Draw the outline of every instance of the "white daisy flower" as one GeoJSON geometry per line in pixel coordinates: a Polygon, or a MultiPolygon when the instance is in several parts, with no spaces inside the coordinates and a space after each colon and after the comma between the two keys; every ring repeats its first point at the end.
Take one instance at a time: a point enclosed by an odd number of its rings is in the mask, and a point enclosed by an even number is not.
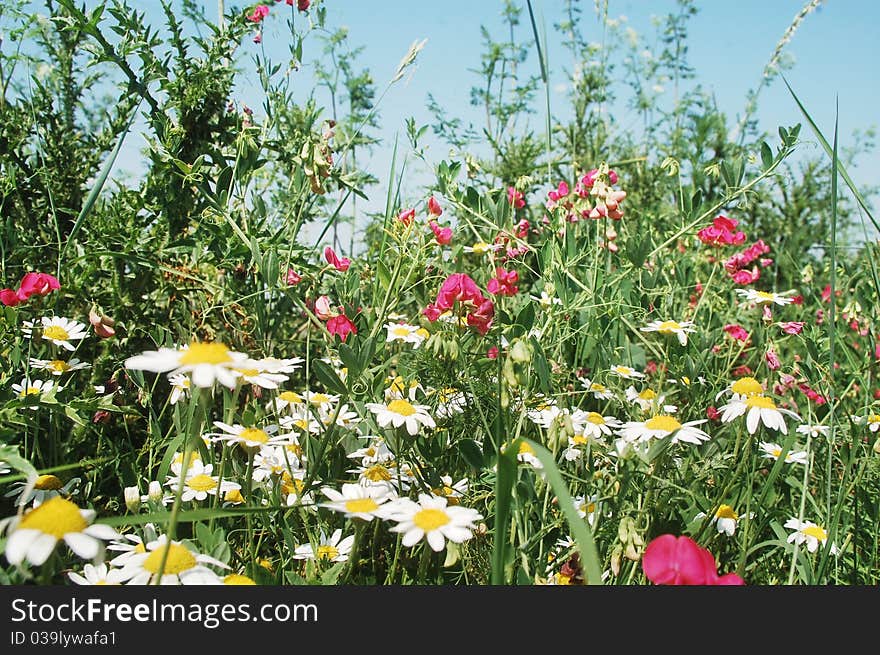
{"type": "Polygon", "coordinates": [[[313,510],[317,510],[311,492],[305,492],[305,487],[304,483],[306,471],[303,467],[298,469],[290,469],[282,471],[280,482],[280,488],[282,496],[285,500],[287,506],[303,506],[313,510]]]}
{"type": "Polygon", "coordinates": [[[558,406],[555,399],[543,397],[537,406],[528,410],[525,415],[536,424],[545,429],[549,427],[558,416],[565,411],[558,406]]]}
{"type": "Polygon", "coordinates": [[[778,408],[770,398],[762,395],[752,395],[745,398],[734,396],[724,405],[718,408],[721,413],[721,421],[727,423],[746,413],[746,424],[749,434],[754,434],[761,422],[769,429],[777,430],[785,434],[787,429],[783,415],[787,415],[795,420],[799,421],[800,417],[795,413],[786,409],[778,408]]]}
{"type": "MultiPolygon", "coordinates": [[[[185,502],[196,501],[204,501],[208,495],[215,495],[219,492],[225,494],[230,491],[240,489],[240,485],[228,480],[220,481],[219,476],[212,476],[213,464],[204,465],[197,460],[192,462],[185,475],[183,483],[183,490],[180,499],[185,502]]],[[[176,495],[180,480],[180,474],[174,476],[170,476],[166,483],[176,495]]]]}
{"type": "Polygon", "coordinates": [[[378,487],[389,495],[396,495],[400,492],[405,492],[409,490],[411,483],[408,475],[404,474],[393,462],[382,463],[377,462],[367,466],[362,466],[346,471],[358,475],[358,484],[368,487],[378,487]]]}
{"type": "Polygon", "coordinates": [[[477,242],[472,245],[463,247],[463,251],[479,255],[483,255],[489,252],[495,252],[503,248],[503,244],[488,244],[484,242],[477,242]]]}
{"type": "Polygon", "coordinates": [[[809,435],[813,438],[817,438],[827,436],[830,432],[830,426],[818,424],[804,424],[796,427],[796,432],[805,435],[809,435]]]}
{"type": "MultiPolygon", "coordinates": [[[[714,514],[710,522],[715,525],[719,534],[726,534],[729,538],[734,535],[738,522],[742,517],[730,506],[725,504],[721,504],[714,514]]],[[[700,512],[695,516],[695,520],[703,520],[706,516],[706,512],[700,512]]],[[[750,518],[754,518],[754,513],[750,513],[750,518]]]]}
{"type": "Polygon", "coordinates": [[[304,361],[304,359],[299,357],[279,359],[272,357],[265,357],[254,361],[258,369],[267,373],[275,374],[280,373],[284,374],[293,372],[299,369],[304,361]]]}
{"type": "Polygon", "coordinates": [[[873,413],[863,417],[854,415],[850,417],[853,422],[858,425],[867,425],[869,430],[872,432],[877,432],[880,427],[880,415],[873,413]]]}
{"type": "Polygon", "coordinates": [[[13,517],[9,524],[9,533],[5,549],[5,556],[11,564],[20,565],[25,559],[34,566],[42,565],[54,550],[59,540],[63,540],[79,558],[90,560],[98,556],[101,546],[101,540],[109,540],[119,537],[118,533],[107,525],[91,524],[95,517],[95,511],[80,508],[72,502],[59,496],[54,496],[36,507],[25,512],[21,518],[13,517]]]}
{"type": "MultiPolygon", "coordinates": [[[[777,460],[782,455],[782,448],[779,444],[772,442],[760,442],[759,447],[763,454],[762,456],[769,459],[777,460]]],[[[790,464],[792,463],[806,465],[808,461],[808,453],[805,451],[790,450],[786,455],[784,462],[790,464]]]]}
{"type": "Polygon", "coordinates": [[[329,426],[333,421],[334,414],[335,416],[335,424],[340,427],[354,429],[355,424],[361,422],[362,418],[354,411],[349,409],[349,405],[345,404],[338,408],[338,412],[335,408],[327,410],[319,410],[319,415],[323,424],[329,426]]]}
{"type": "Polygon", "coordinates": [[[677,412],[677,406],[665,403],[666,394],[657,394],[652,388],[646,388],[640,392],[636,390],[634,386],[629,386],[625,391],[625,396],[627,401],[638,406],[642,411],[647,412],[661,413],[671,414],[677,412]]]}
{"type": "Polygon", "coordinates": [[[543,465],[538,458],[534,449],[530,444],[524,440],[521,441],[518,449],[517,458],[518,461],[529,465],[536,469],[542,469],[543,465]]]}
{"type": "Polygon", "coordinates": [[[631,367],[618,364],[613,366],[609,369],[611,373],[625,379],[641,379],[645,378],[645,374],[631,367]]]}
{"type": "Polygon", "coordinates": [[[736,289],[737,294],[743,297],[746,301],[753,302],[759,305],[765,305],[774,304],[783,306],[793,302],[794,298],[771,292],[758,291],[754,289],[736,289]]]}
{"type": "Polygon", "coordinates": [[[438,390],[431,390],[430,395],[435,395],[437,399],[438,404],[434,414],[439,418],[447,419],[457,414],[464,412],[467,407],[469,395],[453,387],[446,387],[438,390]]]}
{"type": "Polygon", "coordinates": [[[131,555],[120,570],[120,574],[128,585],[151,585],[157,583],[160,570],[162,570],[161,585],[213,585],[222,584],[222,578],[208,565],[224,569],[230,569],[225,563],[211,557],[192,550],[182,541],[168,541],[166,535],[160,535],[157,539],[146,544],[145,552],[131,555]],[[164,558],[164,568],[161,567],[164,558]]]}
{"type": "MultiPolygon", "coordinates": [[[[51,380],[30,380],[26,378],[19,383],[13,383],[11,386],[12,390],[16,393],[16,397],[20,399],[28,399],[35,400],[51,392],[55,386],[51,380]]],[[[30,409],[37,409],[40,405],[34,404],[26,406],[30,409]]]]}
{"type": "Polygon", "coordinates": [[[75,346],[70,342],[80,340],[88,336],[86,325],[63,317],[41,317],[39,324],[33,321],[23,321],[23,332],[26,337],[33,338],[36,332],[44,339],[71,352],[75,350],[75,346]]]}
{"type": "Polygon", "coordinates": [[[136,555],[143,554],[147,552],[145,544],[154,541],[158,538],[158,534],[153,523],[148,523],[143,526],[144,534],[144,538],[134,533],[125,534],[107,544],[107,550],[121,553],[110,560],[109,564],[114,567],[124,567],[128,560],[136,555]]]}
{"type": "Polygon", "coordinates": [[[147,351],[142,354],[128,358],[125,363],[125,367],[136,370],[144,370],[159,373],[168,373],[172,376],[179,373],[186,373],[190,375],[193,384],[201,388],[213,387],[215,381],[233,390],[238,383],[239,375],[234,369],[247,359],[247,355],[229,350],[227,346],[219,342],[194,342],[179,348],[169,348],[163,347],[156,351],[147,351]]]}
{"type": "Polygon", "coordinates": [[[239,424],[230,425],[220,421],[213,421],[214,426],[220,428],[223,432],[213,433],[206,433],[204,437],[210,437],[212,441],[239,445],[245,449],[259,449],[271,445],[283,445],[291,443],[293,435],[288,433],[282,434],[275,434],[280,429],[278,425],[271,424],[261,427],[249,427],[239,424]]]}
{"type": "Polygon", "coordinates": [[[434,496],[446,497],[449,505],[456,505],[460,504],[460,500],[467,492],[469,485],[467,478],[463,478],[453,484],[452,476],[446,475],[440,476],[442,486],[431,489],[434,496]]]}
{"type": "Polygon", "coordinates": [[[297,429],[306,434],[320,434],[323,429],[323,422],[319,418],[315,418],[307,406],[297,406],[291,405],[291,415],[279,417],[279,423],[280,427],[290,432],[297,429]]]}
{"type": "Polygon", "coordinates": [[[407,433],[413,436],[419,433],[423,427],[430,428],[436,428],[435,420],[429,415],[430,407],[423,405],[414,404],[402,399],[395,399],[387,403],[366,403],[365,407],[376,415],[376,421],[379,426],[385,428],[391,425],[396,428],[405,425],[407,433]]]}
{"type": "Polygon", "coordinates": [[[304,390],[303,397],[306,402],[319,410],[326,411],[332,411],[335,404],[339,401],[340,395],[331,395],[321,392],[312,392],[309,390],[304,390]]]}
{"type": "Polygon", "coordinates": [[[383,326],[387,331],[386,342],[400,341],[411,344],[417,349],[430,335],[427,330],[419,326],[405,323],[388,323],[383,326]]]}
{"type": "Polygon", "coordinates": [[[590,393],[592,393],[593,397],[600,400],[607,400],[612,399],[615,397],[613,392],[603,385],[592,381],[588,378],[583,378],[579,377],[578,379],[581,383],[581,386],[585,388],[590,393]]]}
{"type": "Polygon", "coordinates": [[[672,416],[663,414],[658,414],[643,422],[625,422],[617,432],[624,440],[635,443],[645,443],[653,439],[663,439],[672,434],[671,443],[684,442],[698,445],[710,439],[709,435],[695,426],[705,423],[708,419],[703,419],[682,423],[672,416]]]}
{"type": "Polygon", "coordinates": [[[555,305],[562,305],[561,299],[550,295],[546,290],[542,291],[540,296],[529,296],[530,299],[536,301],[543,309],[547,310],[551,308],[555,305]]]}
{"type": "Polygon", "coordinates": [[[50,498],[60,496],[67,498],[78,492],[78,486],[81,480],[77,477],[70,479],[67,483],[63,483],[57,476],[50,474],[42,474],[31,480],[22,480],[13,482],[5,497],[15,497],[15,506],[23,506],[32,502],[33,507],[36,507],[50,498]]]}
{"type": "Polygon", "coordinates": [[[269,409],[274,408],[275,412],[292,411],[296,408],[300,408],[305,407],[306,403],[302,396],[293,391],[286,390],[279,393],[272,401],[269,405],[269,409]]]}
{"type": "Polygon", "coordinates": [[[238,374],[243,382],[266,389],[277,389],[279,384],[288,380],[290,376],[280,373],[267,371],[262,368],[260,362],[255,360],[247,359],[230,369],[238,374]]]}
{"type": "Polygon", "coordinates": [[[52,375],[59,376],[65,373],[89,368],[92,365],[75,358],[66,361],[59,359],[47,360],[30,358],[30,367],[37,370],[44,370],[49,371],[52,375]]]}
{"type": "Polygon", "coordinates": [[[71,581],[78,585],[110,586],[115,585],[120,585],[125,581],[119,570],[110,568],[105,563],[101,563],[96,566],[92,564],[86,564],[83,569],[82,573],[77,573],[72,571],[68,572],[68,576],[71,581]]]}
{"type": "Polygon", "coordinates": [[[603,441],[604,436],[608,436],[612,434],[612,430],[621,427],[621,423],[618,419],[611,415],[605,416],[597,412],[592,411],[588,412],[580,409],[574,409],[571,414],[571,419],[575,434],[597,442],[603,441]]]}
{"type": "Polygon", "coordinates": [[[342,529],[336,529],[329,538],[321,531],[318,545],[316,549],[309,543],[297,546],[294,553],[293,558],[298,559],[320,560],[332,562],[344,562],[348,560],[354,543],[354,535],[342,538],[342,529]]]}
{"type": "Polygon", "coordinates": [[[418,390],[424,392],[425,390],[417,380],[411,380],[408,384],[402,376],[397,375],[394,379],[386,378],[386,382],[390,385],[384,391],[384,397],[387,402],[396,399],[407,399],[411,402],[415,402],[418,390]]]}
{"type": "Polygon", "coordinates": [[[299,458],[292,452],[282,445],[264,446],[254,457],[252,478],[257,482],[262,482],[275,476],[279,476],[286,471],[302,468],[299,458]]]}
{"type": "Polygon", "coordinates": [[[168,380],[171,385],[171,392],[169,398],[169,403],[172,405],[176,404],[181,398],[189,395],[191,384],[190,378],[186,375],[181,373],[169,376],[168,380]]]}
{"type": "Polygon", "coordinates": [[[343,512],[346,518],[358,518],[369,522],[374,518],[384,518],[383,509],[383,504],[390,499],[386,488],[375,486],[365,486],[357,484],[342,484],[341,492],[331,488],[323,488],[322,492],[331,502],[318,504],[319,506],[339,512],[343,512]]]}
{"type": "Polygon", "coordinates": [[[407,498],[395,500],[388,511],[388,518],[398,523],[389,531],[403,534],[402,544],[410,548],[423,539],[427,541],[432,550],[436,552],[443,550],[447,539],[455,543],[461,543],[473,537],[472,530],[476,527],[474,522],[483,518],[479,512],[459,505],[449,506],[447,498],[423,494],[419,494],[419,501],[415,502],[407,498]]]}
{"type": "MultiPolygon", "coordinates": [[[[783,527],[793,530],[787,539],[788,543],[802,544],[806,543],[807,550],[812,553],[816,552],[821,544],[824,548],[828,538],[826,530],[812,522],[808,521],[800,521],[794,517],[787,520],[783,527]]],[[[833,555],[839,554],[837,547],[832,543],[829,552],[833,555]]]]}
{"type": "Polygon", "coordinates": [[[574,496],[573,499],[574,506],[580,518],[586,518],[590,526],[594,525],[598,505],[598,497],[595,495],[588,497],[584,495],[574,496]]]}
{"type": "Polygon", "coordinates": [[[352,459],[360,459],[362,466],[368,466],[374,463],[380,463],[392,461],[395,457],[393,452],[389,449],[383,437],[367,436],[362,437],[363,438],[373,439],[368,445],[351,452],[346,456],[352,459]]]}
{"type": "Polygon", "coordinates": [[[689,321],[662,320],[654,320],[646,326],[641,328],[641,331],[650,332],[656,332],[666,335],[675,335],[682,346],[687,345],[687,334],[695,331],[693,322],[689,321]]]}
{"type": "Polygon", "coordinates": [[[751,396],[763,395],[765,390],[763,386],[755,377],[745,376],[734,381],[727,387],[716,394],[716,401],[723,395],[730,394],[735,398],[744,399],[751,396]]]}

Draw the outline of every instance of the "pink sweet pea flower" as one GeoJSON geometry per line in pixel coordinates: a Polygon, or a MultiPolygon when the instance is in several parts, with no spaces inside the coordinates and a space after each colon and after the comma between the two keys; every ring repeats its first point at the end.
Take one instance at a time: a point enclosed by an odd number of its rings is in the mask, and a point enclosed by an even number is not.
{"type": "Polygon", "coordinates": [[[325,249],[324,254],[326,261],[339,271],[344,272],[348,270],[350,266],[350,259],[346,258],[339,258],[331,247],[327,246],[325,249]]]}
{"type": "Polygon", "coordinates": [[[438,245],[449,245],[451,242],[453,234],[452,229],[448,227],[440,228],[436,221],[430,219],[429,226],[435,235],[435,239],[438,245]]]}
{"type": "Polygon", "coordinates": [[[353,322],[343,313],[332,317],[327,321],[326,325],[328,332],[332,335],[340,337],[343,342],[344,342],[349,334],[357,334],[357,329],[353,322]]]}
{"type": "Polygon", "coordinates": [[[724,326],[723,330],[736,340],[744,342],[748,341],[749,334],[743,327],[736,324],[728,324],[724,326]]]}
{"type": "Polygon", "coordinates": [[[642,559],[642,567],[647,578],[656,585],[745,585],[744,581],[737,574],[729,574],[718,576],[715,559],[711,552],[701,547],[689,537],[664,534],[652,540],[647,546],[642,559]]]}
{"type": "Polygon", "coordinates": [[[97,336],[104,338],[109,338],[115,336],[115,328],[114,330],[115,321],[106,315],[100,314],[93,308],[89,312],[89,320],[97,336]]]}
{"type": "Polygon", "coordinates": [[[315,303],[315,314],[322,320],[327,320],[334,316],[329,297],[325,295],[318,297],[315,303]]]}
{"type": "Polygon", "coordinates": [[[801,333],[805,324],[804,322],[797,322],[794,321],[790,322],[783,322],[779,323],[780,328],[787,334],[796,335],[801,333]]]}
{"type": "Polygon", "coordinates": [[[473,279],[466,274],[462,274],[457,273],[451,275],[445,280],[440,289],[435,303],[436,307],[442,311],[451,309],[454,305],[456,301],[461,302],[470,302],[475,305],[480,305],[484,300],[483,296],[473,279]]]}
{"type": "Polygon", "coordinates": [[[434,322],[439,319],[439,317],[443,312],[433,303],[429,303],[422,313],[427,317],[429,321],[434,322]]]}
{"type": "Polygon", "coordinates": [[[525,206],[525,203],[523,195],[521,192],[516,190],[514,186],[508,186],[507,191],[508,203],[515,209],[519,209],[525,206]]]}
{"type": "Polygon", "coordinates": [[[518,294],[518,286],[515,285],[518,281],[518,273],[515,271],[507,271],[501,267],[496,268],[496,277],[490,279],[487,285],[487,291],[494,295],[512,296],[518,294]]]}
{"type": "Polygon", "coordinates": [[[409,226],[413,221],[415,217],[415,208],[409,208],[403,210],[398,213],[397,219],[406,226],[409,226]]]}
{"type": "Polygon", "coordinates": [[[443,210],[438,201],[432,195],[428,200],[427,204],[429,213],[430,213],[434,216],[438,217],[443,214],[443,210]]]}
{"type": "Polygon", "coordinates": [[[27,300],[30,296],[34,295],[47,296],[51,291],[60,289],[60,283],[54,276],[45,273],[29,272],[23,278],[19,286],[17,294],[21,300],[27,300]]]}
{"type": "Polygon", "coordinates": [[[734,282],[739,285],[743,285],[752,284],[760,278],[760,273],[755,267],[751,271],[744,269],[737,270],[730,275],[734,282]]]}
{"type": "MultiPolygon", "coordinates": [[[[299,11],[304,12],[308,10],[310,5],[310,0],[297,0],[297,7],[299,11]]],[[[287,5],[292,5],[292,0],[287,0],[287,5]]]]}
{"type": "Polygon", "coordinates": [[[771,370],[776,370],[781,367],[781,363],[777,355],[774,350],[770,349],[766,353],[765,357],[767,362],[768,368],[771,370]]]}
{"type": "Polygon", "coordinates": [[[475,328],[481,335],[485,336],[489,330],[493,321],[494,315],[494,304],[489,300],[483,300],[476,310],[467,315],[467,321],[468,325],[475,328]]]}
{"type": "Polygon", "coordinates": [[[291,268],[287,271],[285,280],[288,285],[292,286],[298,284],[303,278],[291,268]]]}
{"type": "Polygon", "coordinates": [[[257,5],[254,9],[252,13],[247,16],[248,20],[254,23],[258,23],[262,21],[269,13],[269,7],[265,5],[257,5]]]}

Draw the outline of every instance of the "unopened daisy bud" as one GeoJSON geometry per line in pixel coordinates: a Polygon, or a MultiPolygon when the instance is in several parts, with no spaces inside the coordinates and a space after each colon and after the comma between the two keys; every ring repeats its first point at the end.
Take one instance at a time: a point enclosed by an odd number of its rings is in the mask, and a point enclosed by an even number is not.
{"type": "Polygon", "coordinates": [[[164,495],[162,487],[159,481],[154,481],[149,482],[148,491],[148,497],[151,502],[157,503],[161,503],[164,495]]]}
{"type": "Polygon", "coordinates": [[[526,363],[530,361],[532,356],[531,350],[527,342],[517,338],[513,343],[510,350],[510,357],[514,362],[521,363],[526,363]]]}
{"type": "Polygon", "coordinates": [[[140,509],[141,499],[139,490],[137,486],[124,487],[124,498],[127,509],[134,514],[140,509]]]}

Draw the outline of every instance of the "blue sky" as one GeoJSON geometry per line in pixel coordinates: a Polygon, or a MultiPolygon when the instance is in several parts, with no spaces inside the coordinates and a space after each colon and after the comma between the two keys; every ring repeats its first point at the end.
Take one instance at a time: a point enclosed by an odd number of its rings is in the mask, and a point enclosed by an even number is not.
{"type": "MultiPolygon", "coordinates": [[[[418,0],[326,0],[329,26],[347,26],[352,47],[364,46],[356,67],[370,69],[379,90],[392,76],[401,58],[414,40],[428,39],[411,74],[391,88],[379,107],[383,145],[376,148],[368,165],[384,183],[390,164],[390,150],[396,131],[403,135],[405,118],[412,116],[420,126],[433,120],[425,105],[430,91],[451,114],[480,124],[481,114],[469,104],[471,86],[480,79],[468,69],[477,68],[482,50],[480,26],[484,25],[499,41],[504,36],[501,13],[502,0],[445,0],[441,2],[418,0]]],[[[795,64],[785,75],[829,140],[833,130],[835,102],[839,98],[841,147],[851,145],[853,132],[878,125],[878,85],[874,82],[880,51],[875,30],[880,18],[880,4],[870,0],[827,0],[805,19],[784,51],[795,64]]],[[[696,72],[696,80],[714,93],[719,105],[727,111],[731,124],[743,110],[747,91],[756,87],[774,48],[806,0],[697,0],[698,14],[689,22],[689,60],[696,72]]],[[[654,40],[651,16],[662,16],[675,9],[675,0],[609,0],[609,16],[622,19],[643,40],[654,40]]],[[[564,5],[563,0],[532,0],[539,22],[544,21],[550,40],[548,58],[554,91],[551,101],[555,108],[563,106],[563,66],[570,67],[552,29],[564,5]]],[[[779,77],[759,96],[758,126],[775,134],[776,126],[802,122],[802,117],[779,77]]],[[[275,60],[286,58],[288,33],[284,21],[287,8],[270,2],[274,10],[264,25],[263,48],[275,60]]],[[[851,173],[857,184],[874,184],[880,174],[880,156],[875,152],[860,158],[851,173]]],[[[593,0],[582,0],[585,35],[588,41],[600,41],[593,0]]],[[[132,134],[118,164],[121,169],[138,170],[139,136],[132,134]]],[[[321,44],[316,38],[306,42],[301,88],[309,88],[309,68],[320,55],[321,44]]],[[[256,109],[261,101],[244,79],[236,99],[256,109]]],[[[432,138],[427,156],[432,164],[448,155],[446,147],[432,138]]],[[[373,189],[365,210],[383,205],[386,189],[382,182],[373,189]]],[[[526,11],[515,37],[527,41],[533,36],[526,11]]],[[[543,133],[542,106],[532,120],[534,129],[543,133]]],[[[414,185],[427,178],[426,171],[412,168],[414,185]]],[[[160,12],[147,5],[147,15],[161,24],[160,12]]],[[[625,125],[634,117],[618,107],[620,122],[625,125]]],[[[243,55],[260,47],[246,40],[242,47],[243,55]]],[[[216,1],[205,2],[208,16],[216,12],[216,1]]],[[[525,66],[537,71],[537,59],[531,55],[525,66]]],[[[671,99],[671,84],[664,94],[666,103],[671,99]]],[[[806,125],[801,136],[813,141],[806,125]]]]}

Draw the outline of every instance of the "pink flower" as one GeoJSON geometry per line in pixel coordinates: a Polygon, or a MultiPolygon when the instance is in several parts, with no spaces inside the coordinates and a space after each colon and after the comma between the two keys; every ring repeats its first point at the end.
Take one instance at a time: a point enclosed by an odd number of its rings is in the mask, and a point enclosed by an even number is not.
{"type": "Polygon", "coordinates": [[[739,341],[744,342],[748,341],[749,334],[742,326],[735,324],[728,324],[724,326],[723,330],[735,339],[739,341]]]}
{"type": "Polygon", "coordinates": [[[778,324],[785,334],[797,335],[801,333],[805,324],[804,322],[782,322],[778,324]]]}
{"type": "Polygon", "coordinates": [[[494,304],[489,300],[484,300],[475,310],[467,315],[467,321],[468,325],[475,328],[481,335],[485,336],[489,330],[493,321],[494,315],[494,304]]]}
{"type": "Polygon", "coordinates": [[[512,296],[518,294],[518,286],[515,285],[518,281],[518,273],[515,271],[507,271],[501,267],[496,268],[496,277],[490,279],[487,285],[487,291],[494,295],[512,296]]]}
{"type": "Polygon", "coordinates": [[[346,258],[340,259],[332,248],[328,246],[325,248],[324,255],[327,262],[335,267],[339,271],[344,272],[348,270],[350,265],[350,259],[346,258]]]}
{"type": "Polygon", "coordinates": [[[9,288],[5,288],[0,291],[0,301],[3,305],[8,306],[15,306],[22,302],[16,293],[16,292],[9,288]]]}
{"type": "MultiPolygon", "coordinates": [[[[304,12],[308,10],[310,5],[310,0],[297,0],[297,7],[299,11],[304,12]]],[[[292,0],[287,0],[287,5],[292,5],[292,0]]]]}
{"type": "Polygon", "coordinates": [[[743,285],[752,284],[760,278],[760,274],[756,267],[750,271],[743,269],[738,270],[731,274],[730,276],[736,284],[743,285]]]}
{"type": "Polygon", "coordinates": [[[715,421],[721,418],[721,413],[717,409],[717,408],[713,406],[709,406],[706,410],[706,415],[708,419],[715,421]]]}
{"type": "Polygon", "coordinates": [[[766,353],[765,357],[767,362],[768,368],[771,370],[776,370],[781,367],[781,363],[777,355],[774,350],[770,349],[766,353]]]}
{"type": "Polygon", "coordinates": [[[428,200],[427,204],[429,213],[437,217],[443,214],[443,210],[438,201],[432,195],[428,200]]]}
{"type": "Polygon", "coordinates": [[[508,186],[507,191],[508,202],[514,209],[518,209],[524,207],[525,203],[524,198],[522,193],[516,190],[514,186],[508,186]]]}
{"type": "Polygon", "coordinates": [[[254,23],[258,23],[262,21],[269,13],[269,7],[265,5],[257,5],[254,9],[252,13],[247,16],[248,20],[254,23]]]}
{"type": "Polygon", "coordinates": [[[403,209],[397,216],[397,219],[406,226],[409,226],[415,218],[415,209],[413,208],[403,209]]]}
{"type": "Polygon", "coordinates": [[[516,231],[515,233],[518,238],[524,239],[528,236],[528,232],[530,227],[530,223],[527,219],[523,219],[519,221],[516,227],[516,231]]]}
{"type": "Polygon", "coordinates": [[[289,268],[286,274],[286,283],[292,286],[298,284],[303,278],[298,274],[291,268],[289,268]]]}
{"type": "Polygon", "coordinates": [[[722,215],[720,215],[713,220],[713,224],[702,229],[697,233],[698,237],[704,244],[719,247],[727,245],[738,245],[744,242],[745,238],[745,234],[741,231],[733,232],[739,222],[722,215]]]}
{"type": "Polygon", "coordinates": [[[484,300],[482,294],[473,279],[467,275],[457,273],[451,275],[445,280],[440,289],[435,303],[438,309],[445,311],[450,309],[454,306],[455,302],[469,302],[478,307],[484,300]]]}
{"type": "Polygon", "coordinates": [[[60,289],[60,284],[57,278],[49,274],[34,272],[28,272],[23,277],[17,290],[6,289],[0,290],[0,302],[8,306],[14,306],[22,302],[26,301],[32,296],[46,296],[54,290],[60,289]]]}
{"type": "Polygon", "coordinates": [[[487,350],[487,358],[492,359],[497,359],[499,352],[498,348],[497,346],[493,346],[487,350]]]}
{"type": "Polygon", "coordinates": [[[115,328],[114,330],[115,321],[106,315],[100,314],[93,308],[89,311],[89,320],[97,336],[104,338],[109,338],[115,335],[115,328]]]}
{"type": "Polygon", "coordinates": [[[328,332],[332,335],[340,337],[343,342],[344,342],[349,334],[357,334],[357,329],[353,322],[343,313],[332,317],[327,321],[326,325],[328,332]]]}
{"type": "Polygon", "coordinates": [[[315,303],[315,314],[322,320],[327,320],[334,316],[329,297],[325,295],[321,295],[315,303]]]}
{"type": "Polygon", "coordinates": [[[254,36],[253,38],[253,42],[259,45],[262,41],[262,36],[260,31],[257,31],[254,36]]]}
{"type": "Polygon", "coordinates": [[[728,574],[724,576],[718,576],[715,559],[711,552],[701,547],[689,537],[664,534],[652,540],[647,546],[642,559],[643,572],[650,581],[658,585],[743,585],[744,581],[737,574],[728,574]]]}
{"type": "Polygon", "coordinates": [[[448,227],[440,228],[436,221],[430,219],[429,226],[434,233],[436,242],[440,245],[447,245],[451,242],[453,234],[452,229],[448,227]]]}
{"type": "Polygon", "coordinates": [[[422,312],[426,317],[429,321],[434,322],[438,319],[442,312],[434,303],[429,303],[426,307],[422,312]]]}

